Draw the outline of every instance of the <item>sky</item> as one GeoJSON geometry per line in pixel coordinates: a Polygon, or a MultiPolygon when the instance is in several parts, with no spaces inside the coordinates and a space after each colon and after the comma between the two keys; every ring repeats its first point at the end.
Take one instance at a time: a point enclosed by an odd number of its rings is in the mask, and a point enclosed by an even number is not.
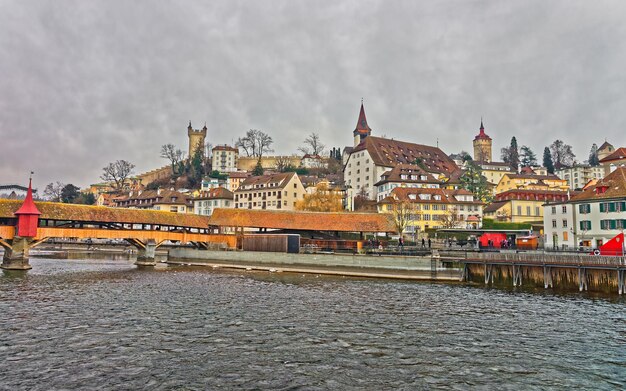
{"type": "Polygon", "coordinates": [[[138,174],[167,164],[159,155],[162,144],[171,143],[186,151],[188,121],[196,128],[208,125],[207,142],[231,145],[249,129],[259,129],[273,137],[275,154],[293,154],[311,132],[317,132],[328,148],[350,146],[362,97],[372,134],[422,144],[437,145],[448,154],[472,150],[472,141],[483,117],[486,133],[494,139],[494,160],[515,135],[519,145],[529,145],[541,160],[543,148],[558,138],[571,145],[579,161],[587,160],[592,143],[611,142],[615,147],[626,146],[626,1],[527,0],[463,1],[323,1],[234,1],[0,0],[0,184],[26,184],[30,171],[34,171],[34,186],[43,189],[48,182],[58,181],[83,187],[98,182],[104,166],[120,158],[134,163],[138,174]]]}

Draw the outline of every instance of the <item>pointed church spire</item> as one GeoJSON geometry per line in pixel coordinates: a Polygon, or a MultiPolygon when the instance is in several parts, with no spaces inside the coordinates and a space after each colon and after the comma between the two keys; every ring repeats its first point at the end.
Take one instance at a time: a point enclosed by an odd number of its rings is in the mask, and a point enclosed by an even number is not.
{"type": "Polygon", "coordinates": [[[191,129],[192,129],[191,119],[190,121],[189,119],[189,123],[188,128],[191,129]]]}
{"type": "Polygon", "coordinates": [[[365,114],[363,102],[361,104],[360,111],[355,132],[364,133],[368,132],[368,136],[372,129],[368,126],[366,116],[365,114]]]}
{"type": "Polygon", "coordinates": [[[482,116],[481,118],[480,131],[481,129],[484,133],[483,119],[482,116]]]}

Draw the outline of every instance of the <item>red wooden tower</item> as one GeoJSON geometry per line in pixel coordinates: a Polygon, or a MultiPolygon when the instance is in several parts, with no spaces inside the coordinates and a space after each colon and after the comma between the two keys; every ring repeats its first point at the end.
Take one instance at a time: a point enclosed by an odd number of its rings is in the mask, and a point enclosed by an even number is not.
{"type": "Polygon", "coordinates": [[[41,214],[34,203],[32,195],[32,179],[30,179],[27,194],[23,204],[14,214],[17,216],[18,220],[16,236],[23,237],[30,237],[32,238],[37,236],[38,219],[41,214]]]}

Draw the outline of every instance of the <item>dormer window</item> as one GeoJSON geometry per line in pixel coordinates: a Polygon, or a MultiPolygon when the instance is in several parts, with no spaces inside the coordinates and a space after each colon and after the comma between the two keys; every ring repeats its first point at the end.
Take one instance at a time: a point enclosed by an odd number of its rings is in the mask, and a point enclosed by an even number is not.
{"type": "Polygon", "coordinates": [[[414,194],[409,194],[409,199],[414,200],[416,199],[416,195],[414,194]]]}

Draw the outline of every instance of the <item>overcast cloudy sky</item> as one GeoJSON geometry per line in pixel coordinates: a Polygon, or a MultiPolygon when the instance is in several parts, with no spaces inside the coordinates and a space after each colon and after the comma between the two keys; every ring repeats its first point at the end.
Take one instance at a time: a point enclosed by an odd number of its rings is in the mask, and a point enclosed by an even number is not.
{"type": "Polygon", "coordinates": [[[98,181],[103,166],[119,158],[134,162],[139,173],[165,164],[159,156],[160,145],[171,142],[186,150],[186,129],[189,119],[197,129],[207,123],[210,143],[231,143],[251,128],[263,130],[274,138],[276,153],[292,154],[310,132],[317,131],[328,146],[350,146],[362,96],[372,133],[423,144],[438,144],[447,153],[469,150],[483,115],[487,132],[493,139],[496,152],[516,136],[520,145],[529,145],[540,156],[544,147],[558,137],[572,145],[579,160],[586,160],[592,143],[600,144],[606,139],[616,146],[626,145],[626,1],[295,1],[178,1],[0,0],[0,183],[25,183],[29,171],[34,169],[37,188],[56,180],[81,186],[98,181]]]}

